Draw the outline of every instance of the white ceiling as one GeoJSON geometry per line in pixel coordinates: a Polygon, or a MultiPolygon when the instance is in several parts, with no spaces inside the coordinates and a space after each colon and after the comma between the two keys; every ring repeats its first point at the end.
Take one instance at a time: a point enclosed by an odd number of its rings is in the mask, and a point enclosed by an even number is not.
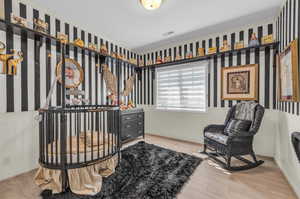
{"type": "Polygon", "coordinates": [[[141,50],[163,42],[167,42],[182,35],[186,35],[191,32],[199,34],[207,28],[215,25],[214,32],[226,24],[227,26],[240,24],[241,25],[257,23],[261,20],[269,19],[277,14],[281,5],[284,0],[163,0],[165,1],[160,9],[153,11],[148,11],[142,8],[138,0],[31,0],[34,4],[47,10],[52,13],[62,17],[67,21],[93,33],[97,33],[103,37],[129,49],[141,50]],[[176,32],[171,36],[163,36],[163,34],[170,31],[176,32]],[[235,23],[233,19],[239,19],[235,23]]]}

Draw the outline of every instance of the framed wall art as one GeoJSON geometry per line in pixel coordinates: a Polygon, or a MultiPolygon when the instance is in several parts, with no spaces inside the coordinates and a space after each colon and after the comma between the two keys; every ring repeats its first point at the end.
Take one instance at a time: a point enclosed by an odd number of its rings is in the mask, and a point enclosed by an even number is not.
{"type": "Polygon", "coordinates": [[[221,75],[222,84],[221,88],[222,100],[257,100],[258,80],[258,65],[256,64],[251,64],[253,65],[249,65],[230,67],[222,68],[221,75]]]}
{"type": "MultiPolygon", "coordinates": [[[[82,83],[83,79],[83,71],[79,63],[73,59],[70,59],[66,58],[65,61],[65,87],[68,88],[76,88],[82,83]]],[[[60,76],[62,75],[61,74],[62,62],[59,62],[56,68],[56,76],[60,77],[58,79],[58,80],[61,84],[62,81],[60,76]]]]}
{"type": "Polygon", "coordinates": [[[290,43],[290,44],[283,52],[279,54],[278,58],[279,76],[279,93],[280,101],[299,101],[299,80],[298,59],[298,42],[299,41],[295,40],[290,43]]]}

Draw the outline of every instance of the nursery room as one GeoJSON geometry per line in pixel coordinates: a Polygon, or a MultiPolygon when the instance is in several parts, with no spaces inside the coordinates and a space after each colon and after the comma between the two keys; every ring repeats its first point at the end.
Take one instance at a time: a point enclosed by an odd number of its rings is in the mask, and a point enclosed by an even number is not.
{"type": "Polygon", "coordinates": [[[299,0],[254,0],[250,1],[232,0],[97,0],[0,0],[0,181],[0,199],[207,199],[300,199],[300,80],[299,47],[300,25],[299,0]]]}

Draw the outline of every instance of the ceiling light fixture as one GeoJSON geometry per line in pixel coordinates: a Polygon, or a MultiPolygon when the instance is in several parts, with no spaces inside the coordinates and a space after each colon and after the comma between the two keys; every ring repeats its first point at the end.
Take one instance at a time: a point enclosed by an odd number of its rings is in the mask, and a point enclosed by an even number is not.
{"type": "Polygon", "coordinates": [[[145,9],[149,10],[153,10],[157,9],[161,6],[162,2],[162,0],[140,0],[140,2],[145,9]]]}

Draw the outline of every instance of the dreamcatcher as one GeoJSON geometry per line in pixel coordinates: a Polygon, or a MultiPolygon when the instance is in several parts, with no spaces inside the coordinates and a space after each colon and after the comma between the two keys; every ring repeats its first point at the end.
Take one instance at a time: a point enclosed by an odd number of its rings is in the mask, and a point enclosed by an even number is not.
{"type": "MultiPolygon", "coordinates": [[[[117,94],[117,77],[110,71],[108,66],[105,64],[102,65],[103,69],[103,76],[108,92],[109,92],[108,99],[110,99],[112,103],[112,105],[118,105],[118,102],[116,98],[117,94]]],[[[123,92],[121,92],[121,96],[127,97],[132,91],[136,73],[133,74],[133,75],[128,78],[125,82],[125,87],[123,92]]],[[[133,108],[133,104],[130,101],[127,108],[133,108]]],[[[123,103],[120,103],[123,108],[124,107],[123,103]]]]}

